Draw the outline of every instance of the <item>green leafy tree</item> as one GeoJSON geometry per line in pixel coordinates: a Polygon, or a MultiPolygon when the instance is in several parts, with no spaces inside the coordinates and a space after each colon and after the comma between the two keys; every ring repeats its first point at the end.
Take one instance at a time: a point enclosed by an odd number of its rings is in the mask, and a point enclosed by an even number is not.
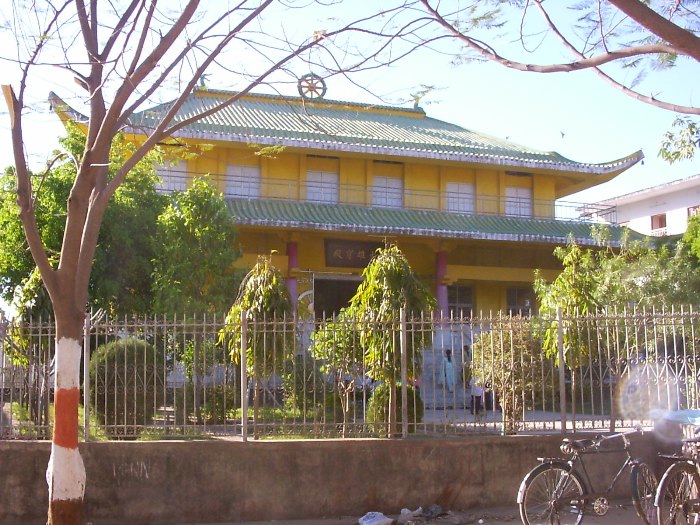
{"type": "Polygon", "coordinates": [[[245,367],[253,382],[254,433],[257,437],[260,394],[264,387],[264,380],[269,378],[275,373],[283,372],[285,364],[293,355],[295,346],[292,303],[282,275],[278,269],[272,265],[271,258],[260,256],[256,264],[246,275],[241,283],[238,294],[225,319],[225,327],[221,330],[219,340],[229,350],[232,361],[245,367]],[[245,345],[246,351],[245,364],[241,363],[241,351],[243,314],[247,325],[245,345]]]}
{"type": "MultiPolygon", "coordinates": [[[[153,165],[161,160],[157,151],[134,166],[128,179],[119,187],[105,212],[104,224],[100,232],[89,290],[91,302],[95,307],[107,308],[115,315],[149,314],[154,307],[153,284],[153,261],[163,251],[159,240],[158,219],[164,211],[167,202],[166,196],[157,190],[158,178],[153,165]]],[[[134,145],[126,141],[123,135],[117,135],[112,146],[112,163],[115,167],[121,165],[133,153],[134,145]]],[[[82,135],[81,144],[85,141],[82,135]]]]}
{"type": "MultiPolygon", "coordinates": [[[[554,281],[549,283],[536,274],[534,286],[540,307],[539,311],[543,321],[543,349],[546,357],[558,364],[563,356],[564,365],[572,371],[572,392],[576,392],[576,370],[588,363],[591,357],[591,347],[586,331],[580,330],[577,323],[579,318],[596,312],[600,305],[596,294],[600,283],[599,261],[595,251],[583,248],[571,239],[566,247],[556,247],[554,254],[562,261],[563,269],[554,281]],[[559,325],[560,319],[562,324],[562,335],[563,355],[559,354],[559,325]],[[558,312],[562,313],[559,320],[558,312]]],[[[572,411],[576,413],[576,396],[572,398],[572,411]]],[[[612,281],[608,281],[608,287],[612,286],[612,281]]]]}
{"type": "Polygon", "coordinates": [[[668,130],[665,134],[659,152],[659,156],[671,164],[678,161],[693,159],[697,150],[700,146],[700,122],[692,118],[685,116],[679,116],[673,121],[673,126],[677,131],[668,130]]]}
{"type": "MultiPolygon", "coordinates": [[[[236,230],[234,220],[227,208],[222,194],[216,190],[207,177],[197,177],[187,190],[173,192],[170,196],[170,202],[158,218],[156,234],[159,244],[156,257],[153,262],[153,287],[155,311],[165,313],[181,313],[195,322],[192,316],[212,315],[225,310],[234,294],[239,277],[232,265],[241,254],[236,242],[236,230]]],[[[188,371],[187,377],[192,381],[194,398],[192,403],[198,422],[202,423],[201,402],[201,386],[204,370],[202,364],[215,362],[205,357],[212,355],[213,349],[210,341],[203,340],[201,334],[194,336],[180,347],[179,357],[188,371]]]]}
{"type": "Polygon", "coordinates": [[[385,382],[389,389],[389,432],[391,436],[396,435],[397,384],[401,376],[400,353],[401,349],[400,338],[400,311],[405,312],[409,334],[406,343],[409,381],[420,376],[422,369],[422,351],[430,342],[431,334],[420,327],[420,317],[435,308],[436,302],[429,290],[412,270],[405,256],[396,245],[390,245],[378,251],[363,272],[363,280],[357,291],[344,311],[344,315],[358,324],[360,342],[363,352],[363,361],[367,375],[376,380],[385,382]]]}
{"type": "MultiPolygon", "coordinates": [[[[105,223],[100,232],[98,245],[95,252],[95,271],[91,275],[89,285],[89,301],[92,306],[109,310],[114,314],[148,313],[152,305],[151,288],[152,260],[155,256],[156,220],[164,208],[166,198],[156,191],[157,178],[153,166],[158,154],[152,154],[135,166],[131,176],[118,190],[105,212],[105,223]]],[[[60,140],[67,153],[56,157],[50,169],[40,175],[33,205],[39,232],[54,265],[59,254],[64,232],[68,198],[75,175],[76,166],[72,159],[83,155],[85,134],[74,126],[69,126],[67,136],[60,140]]],[[[36,268],[23,233],[19,210],[16,204],[14,172],[9,167],[0,178],[0,185],[5,191],[0,192],[0,226],[6,234],[0,237],[0,292],[5,299],[10,300],[15,290],[36,268]]],[[[111,153],[111,164],[114,171],[128,156],[135,147],[118,134],[111,153]]]]}
{"type": "Polygon", "coordinates": [[[515,434],[522,420],[523,410],[528,404],[531,409],[537,398],[547,398],[551,393],[552,378],[546,376],[551,368],[551,359],[547,358],[544,364],[541,354],[541,343],[535,334],[529,319],[519,316],[509,316],[498,314],[490,323],[490,330],[482,333],[477,336],[472,347],[472,374],[483,385],[490,384],[495,395],[498,399],[502,410],[503,434],[515,434]]]}
{"type": "MultiPolygon", "coordinates": [[[[607,335],[588,325],[596,323],[596,315],[602,312],[623,311],[627,309],[663,309],[677,304],[697,304],[697,294],[700,289],[700,274],[697,260],[693,261],[692,250],[693,227],[691,222],[690,233],[676,245],[663,243],[656,245],[646,241],[624,241],[620,248],[614,249],[607,246],[607,230],[603,228],[595,232],[602,246],[585,249],[571,240],[566,247],[557,248],[554,253],[562,261],[563,270],[553,282],[548,283],[537,274],[535,285],[543,321],[542,328],[543,348],[547,357],[559,362],[557,308],[561,309],[563,339],[564,363],[572,372],[572,391],[576,392],[577,369],[587,365],[592,357],[592,350],[607,347],[625,348],[628,353],[645,350],[638,347],[636,338],[625,329],[611,330],[608,325],[607,335]]],[[[624,362],[608,361],[607,366],[618,377],[627,372],[624,362]]],[[[571,401],[576,411],[576,398],[571,401]]]]}
{"type": "Polygon", "coordinates": [[[157,220],[157,236],[159,240],[158,256],[154,261],[154,272],[153,286],[155,297],[155,310],[161,312],[177,312],[203,314],[221,312],[230,305],[230,299],[234,294],[240,278],[232,265],[240,256],[241,252],[237,245],[237,234],[234,219],[228,210],[222,194],[216,190],[206,177],[195,178],[188,190],[171,193],[170,202],[157,220]]]}
{"type": "MultiPolygon", "coordinates": [[[[389,384],[381,383],[373,390],[372,395],[369,399],[366,414],[366,419],[368,423],[374,423],[378,433],[386,425],[390,418],[389,411],[390,404],[389,400],[390,392],[389,384]]],[[[419,423],[423,420],[424,412],[424,403],[417,388],[412,385],[407,385],[407,417],[409,424],[409,432],[415,432],[416,427],[415,423],[419,423]]],[[[396,402],[397,425],[402,423],[402,398],[398,396],[396,402]]],[[[398,382],[397,388],[402,385],[398,382]]]]}
{"type": "Polygon", "coordinates": [[[359,322],[349,317],[347,311],[341,310],[336,319],[324,321],[312,335],[312,343],[310,351],[314,357],[322,363],[321,368],[322,372],[333,378],[335,390],[339,398],[343,419],[343,437],[347,437],[347,430],[349,419],[349,415],[353,407],[353,394],[356,390],[358,381],[364,378],[363,348],[360,342],[360,335],[361,327],[359,322]]]}
{"type": "Polygon", "coordinates": [[[682,242],[688,254],[692,255],[695,263],[700,263],[700,216],[694,216],[689,219],[687,229],[682,238],[682,242]]]}
{"type": "MultiPolygon", "coordinates": [[[[16,180],[13,168],[7,168],[0,178],[0,228],[3,233],[0,237],[0,292],[5,300],[12,301],[16,287],[21,285],[32,274],[35,264],[28,249],[16,200],[16,180]]],[[[33,203],[39,232],[53,263],[60,247],[66,212],[66,203],[72,181],[69,166],[62,163],[52,165],[52,168],[37,176],[39,180],[37,193],[33,203]]]]}

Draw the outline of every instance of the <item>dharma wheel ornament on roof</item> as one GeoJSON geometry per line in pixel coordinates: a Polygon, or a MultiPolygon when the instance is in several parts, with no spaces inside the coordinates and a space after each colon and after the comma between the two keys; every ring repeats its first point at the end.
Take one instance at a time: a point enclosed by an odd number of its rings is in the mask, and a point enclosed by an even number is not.
{"type": "Polygon", "coordinates": [[[301,96],[306,99],[320,99],[325,96],[327,89],[324,79],[313,73],[308,73],[300,78],[298,82],[298,91],[301,96]]]}

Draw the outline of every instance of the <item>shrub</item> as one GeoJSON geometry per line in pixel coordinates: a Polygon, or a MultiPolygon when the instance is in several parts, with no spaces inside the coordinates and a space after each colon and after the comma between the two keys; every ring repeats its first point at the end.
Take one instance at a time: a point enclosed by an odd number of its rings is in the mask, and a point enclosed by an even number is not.
{"type": "Polygon", "coordinates": [[[477,336],[472,347],[473,356],[472,365],[472,375],[484,384],[490,384],[499,400],[502,411],[503,434],[515,434],[521,426],[524,408],[533,408],[525,404],[535,403],[551,397],[552,379],[547,371],[554,367],[542,354],[542,346],[527,317],[509,316],[499,314],[491,320],[490,330],[483,332],[477,336]]]}
{"type": "Polygon", "coordinates": [[[205,401],[202,408],[202,416],[204,420],[211,424],[223,424],[229,419],[233,418],[236,412],[240,407],[240,388],[238,385],[229,384],[225,385],[218,385],[206,389],[204,397],[205,401]]]}
{"type": "Polygon", "coordinates": [[[342,402],[338,393],[334,391],[330,391],[325,396],[323,409],[324,423],[329,424],[342,424],[344,417],[342,402]]]}
{"type": "Polygon", "coordinates": [[[98,347],[91,358],[90,365],[91,395],[95,412],[100,423],[106,427],[113,428],[113,432],[125,436],[132,436],[138,434],[140,428],[151,423],[155,412],[163,403],[164,396],[165,370],[163,353],[156,352],[153,346],[141,340],[130,338],[117,340],[98,347]]]}
{"type": "Polygon", "coordinates": [[[288,408],[301,411],[313,409],[321,405],[327,385],[319,366],[319,362],[307,353],[295,355],[293,360],[288,361],[285,365],[282,381],[285,404],[288,408]]]}
{"type": "MultiPolygon", "coordinates": [[[[369,400],[367,411],[366,418],[369,423],[382,424],[388,423],[389,405],[389,386],[384,383],[376,387],[369,400]]],[[[419,394],[412,385],[408,385],[407,389],[408,395],[408,409],[409,431],[414,432],[416,428],[414,424],[422,422],[424,414],[424,404],[419,394]]],[[[397,413],[397,424],[402,424],[402,406],[401,385],[399,382],[396,387],[397,395],[396,411],[397,413]]],[[[377,431],[381,427],[377,424],[377,431]]]]}

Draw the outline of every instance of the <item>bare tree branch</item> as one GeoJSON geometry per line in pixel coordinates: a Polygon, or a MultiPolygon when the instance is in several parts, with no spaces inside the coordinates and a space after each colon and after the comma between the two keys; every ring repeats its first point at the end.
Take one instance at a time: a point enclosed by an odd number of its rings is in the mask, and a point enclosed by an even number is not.
{"type": "Polygon", "coordinates": [[[510,68],[522,71],[542,73],[570,72],[587,69],[622,59],[641,55],[665,53],[675,53],[674,47],[659,44],[635,46],[608,52],[591,57],[586,57],[582,55],[580,59],[573,62],[553,64],[541,64],[526,63],[504,57],[497,53],[494,49],[480,41],[458,30],[453,24],[449,22],[430,5],[428,0],[421,0],[424,6],[439,24],[471,49],[477,52],[485,58],[510,68]]]}
{"type": "Polygon", "coordinates": [[[670,44],[675,50],[675,52],[689,56],[700,62],[700,38],[694,34],[690,32],[660,15],[644,3],[638,0],[608,0],[609,2],[652,33],[657,35],[662,39],[670,44]]]}
{"type": "MultiPolygon", "coordinates": [[[[667,102],[648,96],[642,94],[628,87],[617,81],[598,67],[589,67],[605,81],[613,87],[621,91],[625,94],[642,102],[667,110],[681,113],[692,114],[700,114],[700,107],[684,106],[667,102]]],[[[547,24],[554,34],[571,53],[580,57],[582,62],[586,58],[561,32],[551,19],[549,15],[542,4],[541,0],[535,1],[547,24]]]]}
{"type": "MultiPolygon", "coordinates": [[[[691,106],[669,102],[642,93],[625,85],[600,68],[604,65],[641,57],[665,55],[674,56],[680,54],[700,61],[700,38],[668,20],[637,0],[610,0],[610,4],[614,5],[654,34],[662,37],[667,43],[653,43],[623,46],[611,49],[608,42],[610,31],[604,31],[602,24],[603,17],[602,0],[598,2],[597,22],[596,27],[600,33],[598,40],[591,48],[601,47],[606,51],[588,56],[581,51],[560,31],[558,26],[550,17],[541,0],[532,0],[543,16],[547,26],[568,51],[575,56],[576,60],[566,63],[535,64],[519,61],[501,55],[490,45],[460,30],[456,24],[450,21],[435,8],[431,4],[430,0],[419,0],[427,12],[446,32],[485,59],[514,70],[539,73],[555,73],[591,70],[616,89],[637,100],[670,111],[696,115],[700,114],[700,107],[691,106]]],[[[521,42],[524,32],[524,21],[521,17],[520,26],[521,42]]],[[[588,47],[591,34],[583,47],[588,47]]]]}

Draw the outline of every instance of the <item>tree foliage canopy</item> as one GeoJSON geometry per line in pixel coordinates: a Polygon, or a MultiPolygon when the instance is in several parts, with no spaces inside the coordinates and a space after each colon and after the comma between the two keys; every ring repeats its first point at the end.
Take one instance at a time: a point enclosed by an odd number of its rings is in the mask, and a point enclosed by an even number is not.
{"type": "MultiPolygon", "coordinates": [[[[700,231],[697,220],[693,219],[684,238],[675,243],[654,245],[650,240],[626,240],[619,249],[611,249],[607,243],[605,227],[597,231],[600,247],[584,248],[571,239],[565,247],[556,248],[555,255],[562,261],[563,270],[554,281],[548,282],[537,273],[535,280],[535,289],[540,306],[540,313],[543,319],[555,319],[559,307],[564,318],[594,314],[600,311],[630,308],[656,309],[677,304],[697,304],[700,291],[700,259],[692,252],[700,231]]],[[[567,366],[576,366],[587,359],[588,343],[584,334],[573,327],[564,330],[564,344],[566,351],[567,366]]],[[[557,359],[557,338],[556,323],[545,323],[543,345],[548,356],[557,359]]]]}
{"type": "MultiPolygon", "coordinates": [[[[95,255],[95,271],[91,276],[89,290],[89,302],[96,307],[109,309],[116,314],[128,314],[149,312],[152,306],[151,287],[152,261],[155,257],[156,220],[163,210],[165,198],[155,190],[157,179],[152,165],[158,155],[154,153],[135,166],[129,179],[119,188],[105,213],[105,223],[100,233],[95,255]]],[[[56,153],[55,162],[46,172],[34,176],[38,181],[33,199],[38,229],[53,265],[57,265],[64,233],[68,198],[76,173],[75,159],[83,154],[85,135],[74,126],[69,126],[68,133],[61,141],[64,151],[56,153]]],[[[0,194],[0,226],[5,234],[0,237],[0,293],[4,299],[15,302],[20,311],[25,311],[22,305],[33,300],[25,283],[34,282],[30,278],[36,267],[28,248],[16,202],[16,180],[14,170],[9,167],[0,178],[0,183],[4,189],[0,194]]],[[[121,136],[116,136],[112,150],[111,162],[113,166],[119,165],[134,148],[121,136]]],[[[39,289],[31,286],[32,293],[39,293],[39,289]]]]}
{"type": "Polygon", "coordinates": [[[238,294],[225,319],[225,326],[221,331],[219,341],[227,345],[233,362],[240,363],[240,346],[242,339],[242,315],[245,315],[245,320],[254,324],[248,332],[246,342],[246,364],[248,373],[257,378],[269,377],[277,368],[281,368],[286,360],[292,355],[294,348],[293,330],[284,321],[291,322],[293,309],[290,296],[281,273],[273,264],[270,257],[260,256],[256,264],[246,275],[240,285],[238,294]]]}
{"type": "Polygon", "coordinates": [[[223,195],[215,189],[208,179],[199,177],[185,191],[171,193],[170,202],[157,221],[158,256],[154,261],[154,272],[153,285],[156,311],[188,313],[214,313],[223,311],[229,305],[239,278],[233,267],[234,261],[240,256],[234,219],[226,206],[223,195]]]}
{"type": "MultiPolygon", "coordinates": [[[[360,323],[360,341],[364,350],[364,360],[367,372],[370,377],[395,384],[399,378],[399,356],[400,344],[399,340],[400,312],[403,310],[409,323],[412,318],[418,318],[434,309],[436,302],[429,290],[411,268],[405,256],[395,244],[379,250],[362,273],[363,279],[356,292],[343,312],[345,317],[360,323]]],[[[407,341],[408,350],[409,374],[417,376],[421,373],[421,351],[429,342],[430,335],[423,331],[419,331],[407,341]]]]}

